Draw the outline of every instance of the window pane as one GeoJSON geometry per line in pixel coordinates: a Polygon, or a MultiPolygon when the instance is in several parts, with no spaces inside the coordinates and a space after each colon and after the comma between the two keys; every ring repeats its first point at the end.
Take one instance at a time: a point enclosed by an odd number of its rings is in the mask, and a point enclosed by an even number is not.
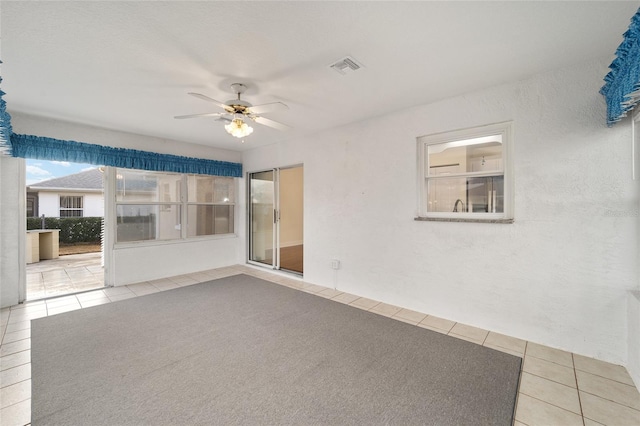
{"type": "Polygon", "coordinates": [[[502,135],[495,135],[484,137],[430,145],[427,146],[427,165],[428,175],[434,176],[439,175],[457,173],[503,171],[502,156],[502,135]]]}
{"type": "Polygon", "coordinates": [[[200,203],[234,203],[235,199],[233,178],[193,175],[188,176],[188,201],[200,203]]]}
{"type": "Polygon", "coordinates": [[[233,178],[224,178],[216,177],[214,185],[214,203],[235,203],[235,197],[234,182],[233,178]]]}
{"type": "Polygon", "coordinates": [[[83,197],[81,196],[60,196],[60,208],[82,208],[82,203],[83,197]]]}
{"type": "Polygon", "coordinates": [[[60,217],[83,217],[82,210],[60,210],[60,217]]]}
{"type": "Polygon", "coordinates": [[[59,217],[83,217],[83,212],[82,208],[83,204],[83,196],[60,196],[59,198],[60,202],[59,217]]]}
{"type": "Polygon", "coordinates": [[[217,205],[215,208],[215,216],[214,220],[215,230],[215,234],[226,234],[234,232],[234,206],[217,205]]]}
{"type": "Polygon", "coordinates": [[[188,178],[188,201],[191,202],[213,203],[213,198],[214,176],[208,176],[190,175],[188,178]]]}
{"type": "Polygon", "coordinates": [[[234,233],[234,206],[230,205],[188,205],[188,237],[219,234],[234,233]]]}
{"type": "Polygon", "coordinates": [[[492,177],[480,177],[468,178],[462,177],[430,179],[427,184],[428,190],[427,212],[461,212],[484,213],[504,213],[504,176],[494,176],[492,177]]]}
{"type": "Polygon", "coordinates": [[[116,201],[139,202],[179,202],[181,197],[181,185],[182,179],[181,175],[168,173],[139,171],[123,169],[117,169],[116,180],[116,201]]]}
{"type": "Polygon", "coordinates": [[[181,237],[180,224],[180,205],[117,205],[117,242],[152,240],[162,240],[177,239],[181,237]]]}

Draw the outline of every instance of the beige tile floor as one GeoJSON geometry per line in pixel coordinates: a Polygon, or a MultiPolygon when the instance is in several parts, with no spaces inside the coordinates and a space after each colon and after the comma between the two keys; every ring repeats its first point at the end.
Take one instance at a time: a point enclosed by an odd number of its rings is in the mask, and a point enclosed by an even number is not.
{"type": "Polygon", "coordinates": [[[26,265],[27,301],[59,296],[104,287],[104,275],[101,263],[101,252],[62,256],[57,259],[46,260],[26,265]]]}
{"type": "Polygon", "coordinates": [[[148,294],[241,273],[247,273],[289,287],[310,293],[352,306],[518,356],[523,358],[515,421],[515,426],[554,425],[640,425],[640,394],[624,367],[615,365],[437,317],[375,301],[289,277],[242,265],[229,267],[120,287],[108,288],[72,295],[26,303],[1,310],[0,331],[0,422],[2,426],[25,425],[30,423],[31,397],[30,335],[30,320],[60,313],[148,294]]]}

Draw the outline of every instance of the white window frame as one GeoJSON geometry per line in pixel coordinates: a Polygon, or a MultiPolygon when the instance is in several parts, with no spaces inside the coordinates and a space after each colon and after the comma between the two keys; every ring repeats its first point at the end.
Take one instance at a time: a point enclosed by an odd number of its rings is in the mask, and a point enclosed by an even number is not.
{"type": "MultiPolygon", "coordinates": [[[[185,192],[185,196],[184,201],[186,204],[184,211],[185,223],[185,231],[184,238],[190,239],[207,237],[216,236],[235,235],[236,231],[236,200],[238,196],[237,189],[234,184],[234,200],[230,200],[226,202],[219,202],[189,201],[188,196],[188,177],[193,175],[184,175],[184,179],[185,181],[183,189],[185,192]],[[232,207],[233,227],[233,232],[227,233],[215,233],[215,213],[214,216],[214,233],[205,235],[189,236],[188,210],[190,206],[206,206],[213,207],[215,212],[215,207],[222,206],[232,207]]],[[[234,179],[222,176],[211,176],[217,178],[234,179]]],[[[207,177],[211,175],[203,175],[207,177]]]]}
{"type": "Polygon", "coordinates": [[[58,194],[59,210],[58,208],[59,218],[78,217],[84,217],[84,196],[80,195],[68,194],[58,194]],[[62,197],[71,197],[80,199],[81,207],[78,208],[74,207],[62,207],[62,197]],[[67,212],[72,211],[79,211],[81,216],[62,216],[63,211],[67,212]]]}
{"type": "MultiPolygon", "coordinates": [[[[418,203],[416,220],[487,222],[498,223],[512,223],[514,218],[513,165],[513,123],[511,121],[422,136],[417,138],[417,195],[418,203]],[[428,176],[427,162],[428,146],[491,136],[502,135],[502,158],[504,182],[504,212],[499,213],[481,212],[427,212],[428,190],[428,181],[433,178],[428,176]]],[[[470,177],[481,177],[485,175],[495,175],[496,172],[476,173],[461,173],[462,176],[466,175],[470,177]]]]}
{"type": "MultiPolygon", "coordinates": [[[[234,217],[233,222],[233,232],[227,233],[195,236],[189,237],[187,232],[188,208],[189,205],[207,205],[208,203],[188,202],[188,190],[187,186],[189,174],[169,172],[138,170],[134,170],[138,172],[165,174],[172,174],[181,177],[180,186],[181,190],[180,199],[172,202],[155,201],[151,202],[143,201],[117,201],[116,181],[119,168],[113,167],[111,173],[113,176],[110,182],[110,190],[111,194],[108,198],[112,211],[114,223],[113,235],[114,247],[118,247],[167,244],[206,239],[217,239],[222,238],[237,237],[237,208],[236,210],[238,193],[236,180],[232,178],[234,182],[234,199],[223,205],[228,205],[233,206],[234,217]],[[180,216],[180,237],[168,239],[157,239],[124,241],[118,242],[116,229],[117,211],[117,205],[149,205],[162,207],[165,206],[174,206],[178,207],[180,216]]],[[[222,205],[219,203],[211,203],[211,205],[222,205]]],[[[223,176],[213,176],[217,178],[223,176]]],[[[164,193],[160,190],[161,195],[164,193]]]]}

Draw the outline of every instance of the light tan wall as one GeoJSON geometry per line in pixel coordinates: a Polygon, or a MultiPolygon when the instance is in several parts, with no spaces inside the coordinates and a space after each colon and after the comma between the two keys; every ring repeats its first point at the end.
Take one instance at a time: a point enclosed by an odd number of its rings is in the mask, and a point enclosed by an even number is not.
{"type": "Polygon", "coordinates": [[[280,172],[280,245],[284,247],[303,244],[303,167],[295,167],[297,168],[283,169],[280,172]]]}

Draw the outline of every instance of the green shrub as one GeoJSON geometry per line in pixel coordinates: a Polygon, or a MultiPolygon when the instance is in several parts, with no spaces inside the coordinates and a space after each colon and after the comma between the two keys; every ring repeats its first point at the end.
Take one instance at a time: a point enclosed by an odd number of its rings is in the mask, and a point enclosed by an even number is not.
{"type": "MultiPolygon", "coordinates": [[[[83,242],[88,242],[97,243],[101,241],[101,227],[103,218],[99,217],[71,217],[65,218],[45,217],[45,229],[60,229],[59,242],[62,244],[71,244],[83,242]]],[[[27,219],[27,230],[41,229],[42,219],[37,217],[31,217],[27,219]]]]}

